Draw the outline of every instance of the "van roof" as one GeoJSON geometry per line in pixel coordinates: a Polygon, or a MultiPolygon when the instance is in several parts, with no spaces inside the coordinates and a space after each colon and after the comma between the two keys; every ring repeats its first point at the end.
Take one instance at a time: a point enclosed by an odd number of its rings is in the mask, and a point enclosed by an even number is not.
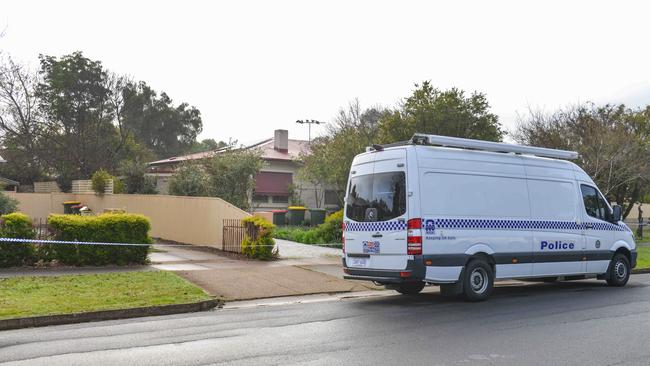
{"type": "MultiPolygon", "coordinates": [[[[436,146],[428,145],[418,145],[410,143],[394,144],[390,147],[386,147],[382,150],[411,149],[415,149],[425,154],[418,154],[418,158],[422,158],[426,156],[426,152],[437,155],[445,155],[439,157],[443,158],[469,160],[487,160],[497,163],[502,162],[508,164],[519,164],[531,166],[543,167],[549,169],[556,169],[569,170],[575,172],[575,179],[593,184],[593,181],[586,172],[574,163],[569,161],[560,159],[508,152],[507,153],[490,151],[466,149],[453,147],[436,146]]],[[[375,154],[382,152],[372,149],[359,155],[375,154]]]]}

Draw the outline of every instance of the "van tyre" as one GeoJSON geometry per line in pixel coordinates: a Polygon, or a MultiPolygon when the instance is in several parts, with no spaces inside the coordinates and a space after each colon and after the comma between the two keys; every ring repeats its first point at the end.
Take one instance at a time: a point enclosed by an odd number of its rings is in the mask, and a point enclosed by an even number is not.
{"type": "Polygon", "coordinates": [[[615,254],[610,263],[608,271],[608,275],[606,279],[607,284],[611,286],[620,287],[624,286],[628,281],[630,276],[631,270],[630,263],[628,259],[625,255],[621,253],[615,254]]]}
{"type": "Polygon", "coordinates": [[[491,266],[483,260],[475,259],[469,262],[465,268],[463,280],[463,293],[466,299],[473,302],[486,300],[493,290],[494,280],[494,274],[491,266]]]}
{"type": "Polygon", "coordinates": [[[400,293],[406,295],[413,295],[417,294],[421,292],[425,285],[425,282],[421,281],[419,282],[406,282],[401,284],[394,289],[400,293]]]}

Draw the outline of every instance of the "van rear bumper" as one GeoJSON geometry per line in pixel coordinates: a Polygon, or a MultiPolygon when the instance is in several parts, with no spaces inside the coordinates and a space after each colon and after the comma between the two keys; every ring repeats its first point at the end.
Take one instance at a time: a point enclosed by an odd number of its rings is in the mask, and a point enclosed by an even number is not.
{"type": "Polygon", "coordinates": [[[345,274],[343,279],[356,280],[372,281],[384,284],[391,284],[408,282],[421,281],[425,279],[425,269],[421,256],[414,256],[414,260],[408,260],[406,268],[402,270],[367,269],[363,268],[348,267],[345,258],[342,258],[343,270],[345,274]],[[402,276],[406,273],[410,274],[407,276],[402,276]]]}

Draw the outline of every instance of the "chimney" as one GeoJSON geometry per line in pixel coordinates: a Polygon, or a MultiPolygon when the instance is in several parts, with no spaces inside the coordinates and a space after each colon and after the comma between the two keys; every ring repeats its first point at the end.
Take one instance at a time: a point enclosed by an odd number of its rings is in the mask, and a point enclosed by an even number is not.
{"type": "Polygon", "coordinates": [[[274,131],[274,149],[281,152],[288,152],[288,130],[284,130],[280,129],[274,131]]]}

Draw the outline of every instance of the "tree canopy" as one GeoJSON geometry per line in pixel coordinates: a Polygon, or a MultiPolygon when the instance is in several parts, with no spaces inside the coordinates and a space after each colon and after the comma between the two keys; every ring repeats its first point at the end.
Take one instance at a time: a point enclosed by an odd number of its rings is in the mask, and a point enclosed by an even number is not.
{"type": "Polygon", "coordinates": [[[166,93],[156,91],[144,82],[136,82],[107,70],[100,61],[89,59],[79,52],[58,57],[41,54],[39,71],[31,70],[4,56],[0,61],[0,133],[2,154],[9,161],[1,167],[3,175],[25,184],[44,179],[56,179],[64,190],[68,189],[72,179],[88,179],[96,171],[104,169],[113,174],[117,174],[124,161],[133,161],[139,164],[155,159],[185,154],[200,146],[209,149],[220,143],[208,139],[199,144],[195,139],[202,129],[201,111],[187,103],[174,103],[166,93]]]}
{"type": "Polygon", "coordinates": [[[639,201],[648,192],[648,177],[650,173],[650,106],[643,109],[634,109],[621,105],[608,104],[599,106],[592,103],[587,103],[548,113],[532,111],[521,120],[514,136],[518,142],[531,145],[579,151],[580,156],[576,163],[590,175],[605,196],[611,201],[623,206],[623,216],[627,217],[634,203],[639,201]]]}
{"type": "Polygon", "coordinates": [[[444,91],[434,88],[428,80],[416,85],[412,93],[402,101],[397,108],[389,109],[378,107],[363,109],[358,100],[352,101],[346,108],[342,108],[329,126],[326,134],[313,140],[311,146],[311,152],[301,157],[303,165],[300,175],[306,181],[328,185],[338,192],[339,202],[343,204],[343,194],[348,177],[351,163],[354,156],[364,151],[366,147],[376,143],[389,143],[408,140],[417,132],[497,141],[501,141],[505,133],[502,129],[497,116],[490,112],[490,107],[484,94],[476,92],[467,97],[464,91],[454,88],[444,91]]]}

